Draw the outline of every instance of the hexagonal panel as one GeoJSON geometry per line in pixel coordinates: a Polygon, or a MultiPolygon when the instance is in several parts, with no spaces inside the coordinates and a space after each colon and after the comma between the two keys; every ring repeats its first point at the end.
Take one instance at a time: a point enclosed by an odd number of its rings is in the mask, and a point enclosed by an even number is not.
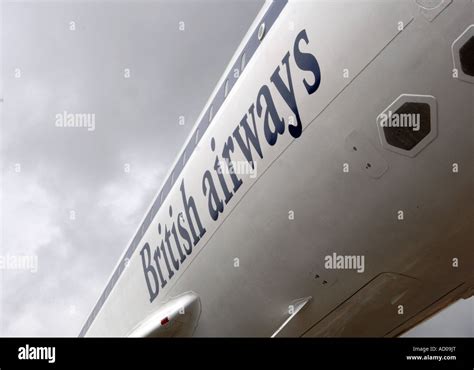
{"type": "Polygon", "coordinates": [[[405,150],[410,150],[414,147],[425,137],[429,134],[431,125],[430,108],[429,104],[425,103],[408,102],[404,104],[394,112],[394,117],[402,117],[398,119],[403,123],[397,127],[383,127],[385,137],[388,144],[405,150]],[[405,126],[402,124],[407,120],[405,117],[410,118],[410,115],[417,115],[415,119],[414,119],[416,127],[405,126]]]}
{"type": "Polygon", "coordinates": [[[402,94],[377,117],[377,125],[382,146],[386,149],[407,156],[414,157],[430,143],[437,135],[437,123],[436,100],[433,96],[425,95],[402,94]]]}
{"type": "Polygon", "coordinates": [[[454,64],[454,67],[457,71],[459,79],[467,82],[474,83],[474,25],[470,25],[452,44],[452,52],[454,64]]]}

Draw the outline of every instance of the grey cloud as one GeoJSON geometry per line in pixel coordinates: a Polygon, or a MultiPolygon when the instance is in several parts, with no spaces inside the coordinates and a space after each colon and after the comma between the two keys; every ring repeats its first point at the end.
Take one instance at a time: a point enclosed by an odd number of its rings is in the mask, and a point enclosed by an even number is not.
{"type": "Polygon", "coordinates": [[[104,286],[109,275],[136,228],[215,85],[260,7],[262,2],[221,2],[101,3],[7,3],[4,7],[4,91],[2,141],[2,212],[10,216],[3,219],[2,254],[32,253],[38,256],[39,268],[36,274],[25,271],[2,271],[2,335],[76,335],[104,286]],[[55,115],[64,111],[96,114],[96,130],[92,132],[79,128],[58,128],[54,126],[55,115]],[[124,67],[131,69],[131,79],[123,78],[124,67]],[[14,68],[21,68],[22,78],[14,79],[14,68]],[[178,116],[185,116],[186,125],[178,126],[178,116]],[[185,21],[185,32],[178,31],[179,21],[185,21]],[[21,163],[22,171],[15,174],[14,163],[21,163]],[[70,20],[76,23],[76,31],[68,30],[70,20]],[[124,163],[130,164],[131,173],[124,173],[124,163]],[[76,220],[68,219],[71,209],[76,213],[76,220]]]}

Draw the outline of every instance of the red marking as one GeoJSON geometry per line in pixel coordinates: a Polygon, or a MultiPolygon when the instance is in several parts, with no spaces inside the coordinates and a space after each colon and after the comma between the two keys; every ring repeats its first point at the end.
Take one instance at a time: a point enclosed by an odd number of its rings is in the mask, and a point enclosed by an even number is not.
{"type": "Polygon", "coordinates": [[[169,319],[170,318],[166,317],[165,318],[161,320],[161,324],[162,326],[167,324],[168,322],[169,324],[169,319]]]}

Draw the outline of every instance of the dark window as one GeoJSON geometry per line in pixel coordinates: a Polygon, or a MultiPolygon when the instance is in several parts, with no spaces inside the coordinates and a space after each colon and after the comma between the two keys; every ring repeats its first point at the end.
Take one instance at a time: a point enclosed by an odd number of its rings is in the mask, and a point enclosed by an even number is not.
{"type": "Polygon", "coordinates": [[[396,124],[393,118],[396,114],[399,118],[399,124],[402,122],[411,122],[413,125],[406,127],[390,127],[390,125],[386,125],[383,129],[387,143],[398,148],[406,150],[410,150],[418,144],[422,139],[428,135],[431,129],[430,105],[426,103],[409,102],[404,104],[392,114],[392,121],[395,126],[396,124]],[[416,127],[417,123],[420,126],[416,127]]]}
{"type": "Polygon", "coordinates": [[[460,55],[460,59],[461,67],[463,71],[466,75],[473,76],[474,76],[474,36],[472,36],[460,49],[459,53],[460,55]]]}

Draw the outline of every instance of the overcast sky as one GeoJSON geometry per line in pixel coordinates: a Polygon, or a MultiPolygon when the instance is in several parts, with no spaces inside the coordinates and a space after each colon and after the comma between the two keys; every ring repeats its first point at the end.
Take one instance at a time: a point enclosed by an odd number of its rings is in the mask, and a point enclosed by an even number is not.
{"type": "MultiPolygon", "coordinates": [[[[1,145],[2,174],[1,183],[1,256],[38,256],[38,271],[3,269],[0,290],[0,336],[76,336],[103,289],[114,266],[127,245],[219,78],[261,6],[262,1],[188,2],[63,2],[3,3],[2,51],[3,55],[1,145]],[[56,114],[64,112],[95,114],[95,131],[84,128],[59,128],[55,126],[56,114]],[[180,116],[184,117],[184,125],[179,125],[180,116]],[[125,79],[126,68],[131,76],[125,79]]],[[[473,335],[473,327],[464,321],[472,319],[472,301],[458,304],[412,331],[411,335],[473,335]]]]}

